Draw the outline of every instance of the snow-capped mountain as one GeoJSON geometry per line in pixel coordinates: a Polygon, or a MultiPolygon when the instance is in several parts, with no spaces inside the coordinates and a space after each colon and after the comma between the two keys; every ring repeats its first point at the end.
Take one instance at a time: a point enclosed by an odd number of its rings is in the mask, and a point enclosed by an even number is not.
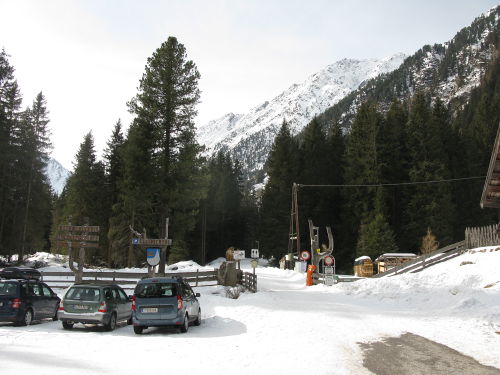
{"type": "Polygon", "coordinates": [[[399,67],[405,58],[404,54],[399,53],[383,59],[344,59],[330,65],[309,77],[302,83],[293,85],[276,97],[252,109],[246,114],[237,114],[229,113],[198,128],[198,143],[205,145],[209,154],[217,152],[221,150],[228,151],[241,162],[243,168],[247,173],[262,169],[275,137],[284,119],[289,123],[293,134],[300,132],[315,116],[320,114],[369,80],[383,73],[388,73],[399,67]]]}
{"type": "Polygon", "coordinates": [[[409,100],[416,92],[423,91],[427,92],[434,98],[440,98],[445,104],[449,104],[452,110],[461,108],[468,100],[471,90],[479,85],[491,61],[498,56],[500,49],[500,41],[498,37],[500,30],[500,5],[479,17],[469,26],[464,28],[457,33],[453,39],[443,44],[426,45],[414,54],[406,59],[399,68],[384,76],[370,81],[350,94],[326,111],[318,118],[322,124],[339,123],[348,128],[359,106],[368,99],[374,100],[382,111],[386,110],[393,100],[409,100]]]}
{"type": "Polygon", "coordinates": [[[59,195],[60,195],[66,183],[67,179],[71,173],[66,169],[55,159],[51,158],[47,164],[46,173],[53,190],[59,195]]]}

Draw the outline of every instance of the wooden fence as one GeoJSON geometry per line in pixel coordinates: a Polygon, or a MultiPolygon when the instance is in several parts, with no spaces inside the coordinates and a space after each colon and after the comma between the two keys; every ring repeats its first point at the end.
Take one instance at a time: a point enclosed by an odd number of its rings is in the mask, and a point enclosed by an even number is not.
{"type": "MultiPolygon", "coordinates": [[[[99,283],[116,284],[121,286],[125,289],[134,289],[138,280],[145,277],[149,277],[149,274],[144,272],[137,273],[129,272],[117,272],[113,271],[109,272],[84,272],[83,277],[83,282],[99,281],[99,283]]],[[[155,277],[182,277],[192,286],[209,286],[218,285],[217,280],[217,270],[209,271],[197,271],[192,272],[170,273],[160,274],[156,274],[155,277]]],[[[66,288],[74,283],[75,277],[74,272],[42,272],[43,281],[53,288],[66,288]]]]}
{"type": "Polygon", "coordinates": [[[257,292],[257,277],[255,274],[248,272],[243,272],[242,284],[245,288],[254,293],[257,292]]]}
{"type": "Polygon", "coordinates": [[[466,228],[465,233],[465,239],[466,245],[468,249],[479,247],[488,246],[500,245],[500,238],[498,234],[498,225],[490,225],[490,226],[466,228]]]}

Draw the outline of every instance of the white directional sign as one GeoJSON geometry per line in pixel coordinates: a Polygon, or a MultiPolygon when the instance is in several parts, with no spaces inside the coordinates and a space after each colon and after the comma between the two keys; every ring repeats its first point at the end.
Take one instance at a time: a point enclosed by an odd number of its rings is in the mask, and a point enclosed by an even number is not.
{"type": "Polygon", "coordinates": [[[241,260],[245,259],[245,251],[243,250],[234,250],[233,253],[234,260],[241,260]]]}

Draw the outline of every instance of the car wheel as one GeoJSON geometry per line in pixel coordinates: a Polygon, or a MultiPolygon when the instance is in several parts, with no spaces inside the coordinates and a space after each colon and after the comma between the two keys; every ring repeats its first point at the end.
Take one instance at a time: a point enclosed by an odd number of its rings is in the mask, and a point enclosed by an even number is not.
{"type": "Polygon", "coordinates": [[[201,324],[201,309],[199,309],[198,312],[196,320],[194,321],[194,325],[196,326],[200,326],[201,324]]]}
{"type": "Polygon", "coordinates": [[[112,313],[111,317],[110,318],[108,323],[104,325],[104,327],[106,331],[112,331],[115,329],[116,325],[116,313],[112,313]]]}
{"type": "Polygon", "coordinates": [[[57,304],[55,310],[55,312],[52,318],[53,321],[57,321],[58,320],[58,316],[59,304],[57,304]]]}
{"type": "Polygon", "coordinates": [[[74,324],[75,323],[64,322],[63,320],[62,325],[64,329],[72,329],[74,324]]]}
{"type": "Polygon", "coordinates": [[[28,326],[31,325],[33,318],[33,313],[31,309],[27,309],[24,315],[22,321],[21,319],[20,325],[24,326],[28,326]]]}
{"type": "Polygon", "coordinates": [[[134,329],[134,333],[137,334],[142,334],[144,327],[140,326],[135,326],[133,327],[134,329]]]}
{"type": "Polygon", "coordinates": [[[186,314],[184,318],[183,324],[181,325],[180,330],[183,334],[184,333],[188,332],[189,327],[189,323],[188,314],[186,314]]]}

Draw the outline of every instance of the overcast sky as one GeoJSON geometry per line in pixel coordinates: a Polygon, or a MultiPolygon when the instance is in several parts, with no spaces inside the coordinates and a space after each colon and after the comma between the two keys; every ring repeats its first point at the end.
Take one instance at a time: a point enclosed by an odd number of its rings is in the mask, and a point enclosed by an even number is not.
{"type": "Polygon", "coordinates": [[[24,106],[31,104],[37,92],[42,91],[47,97],[54,150],[51,155],[71,170],[76,152],[86,133],[92,130],[99,158],[118,118],[128,127],[131,119],[125,103],[134,96],[147,59],[169,36],[175,36],[187,49],[188,57],[196,63],[201,74],[200,87],[202,94],[196,124],[202,124],[230,112],[241,113],[280,93],[294,83],[300,83],[309,75],[342,58],[381,58],[399,52],[411,54],[425,44],[441,43],[451,39],[459,29],[470,24],[477,16],[498,4],[498,0],[259,0],[165,0],[161,1],[145,0],[0,0],[0,45],[9,55],[24,98],[24,106]]]}

